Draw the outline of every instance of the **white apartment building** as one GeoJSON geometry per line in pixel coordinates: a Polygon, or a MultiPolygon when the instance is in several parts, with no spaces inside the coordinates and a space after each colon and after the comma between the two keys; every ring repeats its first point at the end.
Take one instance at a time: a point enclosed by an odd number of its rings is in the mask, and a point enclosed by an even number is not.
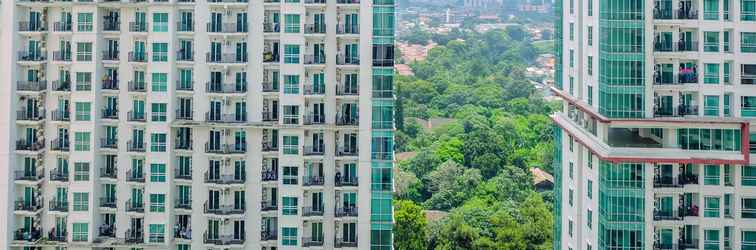
{"type": "Polygon", "coordinates": [[[756,159],[752,154],[756,149],[756,102],[756,0],[626,0],[616,1],[570,0],[556,2],[557,65],[554,92],[564,100],[564,109],[553,116],[557,149],[555,160],[555,249],[701,249],[750,250],[756,248],[756,159]]]}
{"type": "Polygon", "coordinates": [[[0,165],[5,166],[1,182],[4,205],[0,209],[0,220],[8,224],[0,229],[0,245],[7,249],[392,249],[393,71],[394,0],[11,0],[2,2],[0,51],[1,105],[0,120],[0,165]]]}

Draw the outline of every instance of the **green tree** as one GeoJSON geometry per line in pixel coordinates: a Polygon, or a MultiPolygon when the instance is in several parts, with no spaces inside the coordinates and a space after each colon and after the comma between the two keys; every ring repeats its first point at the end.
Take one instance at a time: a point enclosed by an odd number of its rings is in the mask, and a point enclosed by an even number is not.
{"type": "Polygon", "coordinates": [[[422,207],[411,201],[405,200],[399,200],[395,202],[395,208],[394,249],[427,249],[427,222],[422,207]]]}

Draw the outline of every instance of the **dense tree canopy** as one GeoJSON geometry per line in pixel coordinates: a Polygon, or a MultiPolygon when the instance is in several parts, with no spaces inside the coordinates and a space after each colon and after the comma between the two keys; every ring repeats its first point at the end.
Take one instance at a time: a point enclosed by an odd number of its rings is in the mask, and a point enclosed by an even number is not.
{"type": "Polygon", "coordinates": [[[551,249],[552,216],[549,205],[540,194],[534,191],[529,168],[536,166],[549,170],[553,145],[551,138],[551,123],[547,115],[557,108],[556,104],[546,102],[525,75],[525,68],[533,63],[536,53],[527,36],[520,26],[483,33],[466,32],[454,34],[455,38],[446,40],[431,38],[441,45],[430,50],[426,60],[411,63],[415,77],[397,77],[397,152],[414,151],[415,157],[399,162],[399,172],[396,176],[397,225],[400,211],[407,224],[403,232],[418,232],[417,236],[397,235],[397,249],[551,249]],[[425,224],[407,217],[415,203],[429,210],[449,211],[448,217],[425,224]],[[425,128],[414,119],[453,118],[452,122],[430,129],[425,128]],[[405,248],[410,246],[424,246],[421,248],[405,248]],[[424,239],[424,244],[418,243],[418,239],[424,239]]]}

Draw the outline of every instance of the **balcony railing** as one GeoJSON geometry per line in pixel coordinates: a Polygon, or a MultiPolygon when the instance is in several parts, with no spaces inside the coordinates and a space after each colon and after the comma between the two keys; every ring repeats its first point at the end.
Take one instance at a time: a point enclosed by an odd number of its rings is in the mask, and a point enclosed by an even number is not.
{"type": "Polygon", "coordinates": [[[219,245],[239,245],[244,244],[245,240],[245,235],[243,234],[238,235],[238,237],[234,235],[211,235],[206,231],[204,234],[203,238],[203,242],[206,244],[219,245]]]}
{"type": "Polygon", "coordinates": [[[101,197],[100,200],[100,207],[105,208],[111,208],[115,209],[117,205],[117,199],[114,197],[101,197]]]}
{"type": "Polygon", "coordinates": [[[44,176],[44,171],[40,170],[36,171],[25,171],[21,170],[19,171],[15,171],[15,180],[26,181],[38,181],[44,179],[45,175],[44,176]]]}
{"type": "Polygon", "coordinates": [[[359,57],[357,56],[346,57],[342,55],[337,55],[337,59],[336,64],[339,65],[359,65],[360,63],[359,57]]]}
{"type": "Polygon", "coordinates": [[[303,216],[307,217],[308,216],[323,216],[324,214],[324,210],[323,206],[319,206],[321,207],[304,207],[302,208],[303,214],[303,216]]]}
{"type": "Polygon", "coordinates": [[[132,243],[130,244],[140,243],[144,243],[144,231],[140,229],[138,230],[130,229],[125,232],[125,239],[126,243],[132,243]]]}
{"type": "Polygon", "coordinates": [[[102,89],[105,90],[119,90],[119,81],[116,79],[104,79],[106,80],[102,80],[102,89]]]}
{"type": "Polygon", "coordinates": [[[334,212],[335,217],[357,217],[358,215],[358,211],[357,207],[338,207],[340,208],[336,208],[335,213],[334,212]]]}
{"type": "Polygon", "coordinates": [[[126,114],[128,114],[127,119],[128,117],[128,121],[137,122],[145,122],[146,120],[146,116],[144,112],[138,112],[130,111],[126,114]]]}
{"type": "Polygon", "coordinates": [[[336,86],[336,95],[339,96],[354,96],[359,95],[359,88],[356,86],[349,86],[341,85],[341,84],[336,86]]]}
{"type": "Polygon", "coordinates": [[[675,211],[671,211],[655,210],[654,213],[654,220],[657,221],[676,220],[681,220],[683,219],[677,215],[680,215],[673,212],[675,211]]]}
{"type": "Polygon", "coordinates": [[[117,169],[114,167],[102,167],[104,168],[100,168],[100,176],[101,178],[105,178],[116,179],[117,177],[117,169]]]}
{"type": "Polygon", "coordinates": [[[350,186],[358,186],[358,177],[354,176],[342,176],[338,173],[335,177],[335,184],[337,187],[350,186]]]}
{"type": "Polygon", "coordinates": [[[175,208],[178,209],[184,209],[189,210],[192,208],[191,203],[192,203],[190,199],[183,199],[179,198],[181,199],[176,199],[175,204],[175,208]]]}
{"type": "Polygon", "coordinates": [[[192,180],[192,170],[182,170],[177,168],[175,171],[174,177],[175,179],[188,180],[192,180]]]}
{"type": "Polygon", "coordinates": [[[263,31],[266,33],[275,33],[280,32],[280,23],[267,22],[267,21],[263,23],[263,31]]]}
{"type": "Polygon", "coordinates": [[[176,83],[176,90],[179,91],[191,91],[195,90],[193,88],[195,84],[194,85],[194,81],[185,81],[177,80],[176,83]]]}
{"type": "Polygon", "coordinates": [[[357,156],[359,152],[358,148],[356,146],[346,147],[340,146],[338,147],[337,148],[336,155],[339,156],[357,156]]]}
{"type": "Polygon", "coordinates": [[[275,171],[267,170],[269,171],[262,171],[261,174],[262,181],[277,181],[278,179],[278,173],[275,171]]]}
{"type": "Polygon", "coordinates": [[[322,176],[303,176],[303,185],[306,186],[322,186],[324,183],[324,179],[326,179],[322,176]]]}
{"type": "Polygon", "coordinates": [[[98,229],[100,238],[101,237],[107,237],[112,238],[116,237],[116,226],[111,224],[112,225],[106,224],[102,224],[104,225],[100,225],[98,229]]]}
{"type": "Polygon", "coordinates": [[[59,200],[56,198],[49,200],[49,209],[50,211],[63,212],[68,212],[69,210],[69,206],[68,201],[63,200],[59,200]]]}
{"type": "Polygon", "coordinates": [[[247,82],[243,82],[230,84],[214,83],[206,82],[206,92],[209,93],[233,94],[236,93],[247,93],[247,82]]]}
{"type": "Polygon", "coordinates": [[[280,62],[280,54],[277,52],[263,52],[263,62],[266,63],[276,63],[280,62]]]}
{"type": "Polygon", "coordinates": [[[360,33],[359,29],[359,26],[355,25],[351,26],[352,25],[348,26],[344,24],[338,24],[337,27],[337,34],[358,34],[360,33]]]}
{"type": "Polygon", "coordinates": [[[663,188],[678,187],[682,187],[682,183],[681,185],[676,178],[672,176],[654,176],[654,187],[657,188],[663,188]]]}
{"type": "Polygon", "coordinates": [[[280,85],[276,84],[274,84],[271,82],[264,82],[260,85],[262,85],[262,92],[265,93],[270,93],[279,92],[280,90],[280,85]]]}
{"type": "Polygon", "coordinates": [[[46,24],[45,24],[41,22],[31,22],[21,21],[23,22],[19,22],[18,32],[38,32],[47,31],[46,24]]]}
{"type": "Polygon", "coordinates": [[[176,110],[175,117],[176,115],[176,120],[179,120],[190,121],[194,119],[193,116],[194,115],[193,111],[189,110],[184,110],[178,109],[180,110],[176,110]]]}
{"type": "Polygon", "coordinates": [[[264,211],[274,211],[278,209],[278,208],[277,204],[271,201],[262,201],[261,204],[261,210],[264,211]]]}
{"type": "Polygon", "coordinates": [[[277,231],[273,230],[264,230],[262,231],[261,232],[261,240],[264,241],[273,241],[278,239],[278,236],[277,231]]]}
{"type": "Polygon", "coordinates": [[[337,0],[337,4],[360,4],[360,0],[337,0]]]}
{"type": "Polygon", "coordinates": [[[54,22],[53,25],[53,31],[58,32],[71,32],[72,30],[72,23],[70,22],[54,22]]]}
{"type": "Polygon", "coordinates": [[[129,31],[132,32],[147,32],[148,23],[146,22],[130,22],[129,25],[129,31]]]}
{"type": "Polygon", "coordinates": [[[194,27],[193,23],[177,22],[177,32],[192,32],[194,31],[194,27]]]}
{"type": "Polygon", "coordinates": [[[319,238],[315,238],[303,237],[302,240],[302,246],[304,247],[323,246],[323,240],[322,236],[319,238]]]}
{"type": "Polygon", "coordinates": [[[49,175],[50,173],[50,179],[51,181],[55,181],[68,182],[69,178],[69,173],[67,172],[62,171],[64,170],[57,168],[53,168],[55,169],[50,170],[49,175]]]}
{"type": "Polygon", "coordinates": [[[677,108],[667,108],[655,106],[654,112],[654,116],[659,117],[680,117],[684,116],[693,115],[693,116],[698,115],[698,106],[677,105],[677,108]]]}
{"type": "Polygon", "coordinates": [[[54,80],[52,84],[52,90],[55,91],[59,91],[66,92],[71,91],[71,86],[70,81],[66,81],[54,80]]]}
{"type": "Polygon", "coordinates": [[[128,61],[131,62],[139,62],[143,63],[147,62],[148,54],[147,52],[129,52],[128,55],[128,61]]]}
{"type": "Polygon", "coordinates": [[[220,154],[241,154],[246,153],[246,151],[247,147],[245,143],[237,144],[220,144],[207,142],[205,145],[205,152],[207,153],[220,154]]]}
{"type": "Polygon", "coordinates": [[[37,81],[17,81],[17,91],[29,91],[36,92],[43,91],[47,89],[47,81],[43,80],[39,80],[37,81]]]}
{"type": "Polygon", "coordinates": [[[19,110],[18,109],[16,118],[17,120],[26,121],[40,121],[44,119],[45,117],[45,112],[43,111],[31,111],[31,112],[24,110],[19,110]]]}
{"type": "Polygon", "coordinates": [[[53,51],[53,61],[64,62],[71,62],[72,60],[72,54],[70,51],[70,47],[68,51],[53,51]]]}
{"type": "Polygon", "coordinates": [[[358,117],[355,116],[339,114],[336,118],[336,125],[343,126],[355,126],[359,124],[358,121],[359,121],[358,117]]]}
{"type": "Polygon", "coordinates": [[[145,181],[145,176],[143,172],[135,172],[132,170],[128,170],[126,173],[126,181],[129,182],[135,182],[144,183],[145,181]]]}
{"type": "Polygon", "coordinates": [[[45,143],[43,140],[39,140],[35,142],[31,142],[26,140],[18,140],[16,143],[16,150],[31,151],[37,151],[41,150],[45,148],[45,143]]]}
{"type": "Polygon", "coordinates": [[[239,24],[235,23],[223,23],[219,24],[215,23],[208,23],[206,24],[207,28],[207,32],[212,33],[241,33],[248,32],[248,26],[244,24],[240,23],[239,24]]]}
{"type": "Polygon", "coordinates": [[[24,229],[19,229],[14,232],[14,240],[19,241],[25,241],[34,242],[42,238],[42,231],[38,229],[32,229],[28,230],[24,229]]]}
{"type": "Polygon", "coordinates": [[[246,179],[246,175],[242,173],[242,174],[237,175],[233,174],[211,174],[210,171],[206,171],[204,175],[204,179],[205,183],[218,184],[241,184],[245,183],[246,179]]]}
{"type": "Polygon", "coordinates": [[[357,238],[355,237],[354,239],[350,239],[336,238],[334,242],[334,247],[337,248],[354,248],[358,246],[357,242],[357,238]]]}
{"type": "Polygon", "coordinates": [[[242,114],[225,114],[206,112],[205,115],[205,119],[207,122],[224,123],[242,123],[247,122],[246,115],[242,114]]]}
{"type": "Polygon", "coordinates": [[[192,150],[193,148],[193,141],[190,139],[176,139],[174,143],[174,149],[181,150],[192,150]]]}
{"type": "Polygon", "coordinates": [[[234,53],[220,54],[206,53],[206,62],[211,63],[245,63],[247,62],[247,58],[246,54],[240,54],[238,55],[234,53]]]}
{"type": "Polygon", "coordinates": [[[242,204],[234,205],[224,205],[214,204],[212,205],[208,203],[210,202],[205,202],[204,205],[204,214],[227,215],[244,214],[245,210],[245,206],[242,202],[242,204]]]}
{"type": "Polygon", "coordinates": [[[106,108],[107,109],[103,109],[102,114],[102,118],[105,119],[118,119],[118,110],[114,109],[110,109],[106,108]]]}
{"type": "Polygon", "coordinates": [[[117,51],[105,50],[107,51],[102,51],[102,60],[115,61],[119,60],[119,52],[117,51]]]}
{"type": "Polygon", "coordinates": [[[120,21],[116,20],[106,20],[103,22],[104,28],[103,26],[103,31],[120,31],[120,21]]]}
{"type": "Polygon", "coordinates": [[[106,149],[117,149],[118,147],[118,142],[117,138],[101,138],[101,148],[106,149]]]}
{"type": "Polygon", "coordinates": [[[130,200],[129,200],[125,202],[126,211],[129,212],[144,213],[144,203],[142,202],[138,202],[130,200]]]}
{"type": "Polygon", "coordinates": [[[18,61],[33,62],[38,62],[45,61],[46,59],[46,53],[41,51],[37,51],[33,53],[31,53],[28,51],[21,51],[19,52],[18,53],[18,61]]]}
{"type": "Polygon", "coordinates": [[[306,125],[310,125],[325,124],[325,115],[321,114],[316,115],[310,114],[308,115],[304,115],[303,118],[303,124],[306,125]]]}
{"type": "Polygon", "coordinates": [[[324,155],[325,148],[324,145],[319,145],[317,146],[304,146],[303,149],[303,155],[308,156],[319,156],[324,155]]]}
{"type": "MultiPolygon", "coordinates": [[[[326,25],[323,23],[319,23],[321,24],[305,24],[304,26],[304,30],[305,34],[325,34],[326,32],[326,25]]],[[[309,1],[318,1],[316,0],[306,0],[309,1]]],[[[323,1],[325,0],[321,0],[319,1],[323,1]]]]}
{"type": "Polygon", "coordinates": [[[40,196],[40,199],[36,201],[31,201],[19,200],[15,202],[15,209],[16,211],[20,211],[35,212],[41,210],[43,206],[43,201],[40,196]]]}
{"type": "Polygon", "coordinates": [[[263,142],[262,145],[262,151],[265,152],[269,152],[278,151],[279,149],[279,147],[277,143],[269,142],[263,142]]]}
{"type": "Polygon", "coordinates": [[[66,110],[55,110],[51,112],[51,116],[53,121],[70,121],[70,112],[69,112],[66,110]]]}
{"type": "Polygon", "coordinates": [[[304,63],[304,64],[309,65],[320,64],[324,64],[326,63],[326,59],[325,55],[315,56],[317,55],[304,55],[303,59],[304,63]]]}
{"type": "Polygon", "coordinates": [[[66,242],[67,240],[67,232],[65,231],[59,232],[55,232],[55,231],[54,227],[48,234],[48,238],[50,241],[57,242],[66,242]]]}
{"type": "Polygon", "coordinates": [[[68,139],[67,138],[63,138],[63,139],[58,138],[51,141],[50,150],[53,151],[61,151],[65,152],[70,150],[70,144],[68,139]]]}

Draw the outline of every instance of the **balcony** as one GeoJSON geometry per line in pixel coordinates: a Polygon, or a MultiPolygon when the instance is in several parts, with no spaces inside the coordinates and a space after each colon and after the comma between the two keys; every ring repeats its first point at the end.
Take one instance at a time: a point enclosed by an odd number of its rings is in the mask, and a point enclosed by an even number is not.
{"type": "Polygon", "coordinates": [[[192,32],[194,31],[194,27],[193,23],[179,22],[177,22],[177,32],[192,32]]]}
{"type": "Polygon", "coordinates": [[[347,26],[343,24],[339,24],[338,26],[337,24],[337,34],[359,34],[359,26],[347,26]]]}
{"type": "Polygon", "coordinates": [[[334,243],[334,247],[337,248],[354,248],[358,246],[356,236],[354,239],[350,239],[336,238],[334,243]]]}
{"type": "Polygon", "coordinates": [[[108,50],[106,51],[102,51],[102,60],[107,61],[118,61],[119,59],[119,52],[117,51],[112,51],[108,50]]]}
{"type": "Polygon", "coordinates": [[[66,152],[70,150],[70,144],[68,139],[66,138],[62,139],[53,139],[55,140],[51,141],[50,150],[53,151],[66,152]]]}
{"type": "Polygon", "coordinates": [[[35,141],[37,142],[32,142],[24,140],[18,140],[16,143],[16,150],[29,151],[38,151],[44,149],[45,143],[45,142],[41,140],[35,141]]]}
{"type": "Polygon", "coordinates": [[[698,51],[698,42],[685,41],[679,42],[660,42],[656,41],[654,44],[654,52],[693,52],[698,51]]]}
{"type": "Polygon", "coordinates": [[[72,56],[70,52],[70,48],[69,47],[68,51],[53,51],[53,61],[60,62],[71,62],[72,60],[72,56]]]}
{"type": "Polygon", "coordinates": [[[280,88],[278,84],[274,84],[270,82],[263,82],[262,85],[262,92],[265,93],[276,93],[280,91],[280,88]]]}
{"type": "Polygon", "coordinates": [[[120,21],[117,20],[107,19],[103,22],[103,31],[110,32],[115,32],[120,31],[120,21]]]}
{"type": "Polygon", "coordinates": [[[66,110],[55,110],[51,112],[52,121],[70,121],[70,112],[69,112],[66,110]]]}
{"type": "Polygon", "coordinates": [[[262,145],[262,151],[265,152],[274,152],[279,150],[278,144],[277,143],[269,142],[263,142],[262,145]]]}
{"type": "Polygon", "coordinates": [[[338,114],[336,118],[336,125],[341,126],[355,126],[359,124],[358,122],[359,120],[357,117],[353,116],[346,116],[342,114],[338,114]]]}
{"type": "Polygon", "coordinates": [[[208,82],[206,85],[206,92],[209,93],[226,94],[230,94],[247,93],[247,83],[245,82],[236,83],[230,84],[212,83],[208,82]]]}
{"type": "Polygon", "coordinates": [[[337,55],[337,59],[336,64],[339,65],[359,65],[360,63],[359,57],[354,56],[348,57],[346,57],[342,55],[337,55]]]}
{"type": "Polygon", "coordinates": [[[234,205],[221,205],[217,204],[211,205],[207,202],[205,202],[204,205],[204,213],[206,214],[223,215],[233,215],[244,214],[245,210],[245,206],[244,204],[234,205]]]}
{"type": "Polygon", "coordinates": [[[115,197],[101,197],[100,200],[99,206],[102,208],[110,208],[115,209],[117,205],[117,201],[115,197]]]}
{"type": "Polygon", "coordinates": [[[144,22],[130,22],[129,25],[129,31],[132,32],[147,32],[148,23],[144,22]]]}
{"type": "Polygon", "coordinates": [[[261,173],[261,177],[263,182],[270,181],[277,181],[278,179],[278,174],[276,171],[272,171],[268,170],[266,171],[262,171],[261,173]]]}
{"type": "Polygon", "coordinates": [[[206,62],[209,63],[246,63],[247,61],[247,56],[244,54],[240,54],[238,55],[234,53],[218,54],[206,53],[206,62]]]}
{"type": "Polygon", "coordinates": [[[53,198],[55,199],[50,200],[48,209],[51,211],[60,212],[68,212],[69,210],[69,206],[68,201],[60,200],[57,199],[57,198],[53,198]]]}
{"type": "Polygon", "coordinates": [[[145,176],[143,172],[135,172],[132,170],[128,170],[126,173],[126,181],[129,182],[133,182],[144,183],[145,181],[145,176]]]}
{"type": "Polygon", "coordinates": [[[140,229],[138,230],[130,229],[125,232],[125,241],[126,243],[135,244],[140,244],[144,243],[144,234],[142,230],[140,229]]]}
{"type": "Polygon", "coordinates": [[[210,33],[241,33],[248,32],[248,30],[247,25],[234,23],[220,23],[222,24],[207,23],[207,32],[210,33]]]}
{"type": "Polygon", "coordinates": [[[304,85],[303,90],[304,95],[324,95],[325,93],[325,86],[324,86],[304,85]]]}
{"type": "Polygon", "coordinates": [[[222,144],[214,143],[212,144],[208,142],[205,145],[205,152],[207,153],[218,154],[241,154],[246,153],[246,145],[245,143],[239,144],[222,144]]]}
{"type": "Polygon", "coordinates": [[[176,52],[176,61],[183,62],[193,62],[194,60],[194,53],[190,52],[186,52],[182,50],[180,50],[176,52]]]}
{"type": "Polygon", "coordinates": [[[241,184],[245,183],[246,179],[246,175],[242,173],[242,174],[239,175],[231,174],[226,175],[222,174],[211,174],[210,171],[206,171],[204,175],[204,182],[210,184],[241,184]]]}
{"type": "Polygon", "coordinates": [[[346,147],[340,146],[337,148],[336,155],[337,156],[357,156],[359,151],[357,147],[356,146],[346,147]]]}
{"type": "Polygon", "coordinates": [[[104,225],[100,225],[98,229],[99,231],[99,236],[102,237],[115,238],[116,236],[116,226],[111,224],[102,224],[104,225]]]}
{"type": "MultiPolygon", "coordinates": [[[[105,90],[119,90],[119,81],[116,79],[105,79],[103,80],[102,81],[102,89],[105,90]]],[[[114,60],[118,60],[117,58],[114,60]]]]}
{"type": "Polygon", "coordinates": [[[208,232],[206,231],[203,236],[204,240],[203,239],[204,244],[221,245],[239,245],[244,244],[245,240],[245,235],[241,233],[238,237],[233,235],[221,235],[209,236],[208,232]]]}
{"type": "Polygon", "coordinates": [[[262,201],[261,204],[261,211],[274,211],[278,209],[278,208],[277,204],[271,201],[262,201]]]}
{"type": "Polygon", "coordinates": [[[337,4],[360,4],[360,0],[337,0],[337,4]]]}
{"type": "Polygon", "coordinates": [[[184,110],[178,109],[180,110],[176,110],[175,117],[176,120],[188,121],[192,121],[194,119],[193,116],[193,111],[189,110],[184,110]]]}
{"type": "Polygon", "coordinates": [[[657,221],[682,220],[682,217],[670,210],[666,211],[662,210],[656,210],[655,208],[654,213],[654,221],[657,221]]]}
{"type": "Polygon", "coordinates": [[[262,231],[261,232],[261,240],[264,241],[274,241],[278,239],[278,236],[277,231],[273,230],[264,230],[262,231]]]}
{"type": "Polygon", "coordinates": [[[183,140],[179,139],[176,139],[174,143],[174,149],[181,150],[192,150],[193,148],[193,141],[184,139],[183,140]]]}
{"type": "Polygon", "coordinates": [[[177,168],[175,171],[174,177],[175,179],[186,180],[192,180],[192,171],[190,170],[186,171],[188,170],[182,171],[182,170],[177,168]]]}
{"type": "Polygon", "coordinates": [[[66,81],[54,80],[52,84],[52,90],[55,91],[66,92],[70,92],[71,90],[71,86],[70,81],[66,81]]]}
{"type": "Polygon", "coordinates": [[[180,209],[191,210],[192,207],[191,202],[192,204],[191,200],[185,199],[177,199],[175,202],[175,207],[176,209],[180,209]]]}
{"type": "Polygon", "coordinates": [[[179,91],[192,91],[194,90],[193,87],[195,85],[194,81],[185,81],[177,80],[176,83],[176,90],[179,91]]]}
{"type": "Polygon", "coordinates": [[[18,110],[17,113],[16,119],[20,121],[40,121],[45,119],[45,112],[39,111],[34,111],[30,112],[25,110],[18,110]]]}
{"type": "Polygon", "coordinates": [[[654,109],[654,117],[675,117],[694,116],[698,116],[698,106],[678,105],[676,109],[666,107],[662,106],[663,107],[655,106],[654,109]]]}
{"type": "Polygon", "coordinates": [[[678,216],[676,216],[680,218],[689,217],[698,217],[699,215],[699,207],[695,205],[691,206],[685,207],[682,206],[678,207],[678,216]]]}
{"type": "MultiPolygon", "coordinates": [[[[322,23],[320,24],[305,24],[304,26],[304,30],[305,34],[325,34],[326,32],[326,25],[322,23]]],[[[325,2],[325,0],[305,0],[308,1],[321,1],[325,2]]]]}
{"type": "Polygon", "coordinates": [[[268,22],[267,21],[263,23],[263,29],[264,33],[276,33],[280,32],[280,25],[281,24],[277,23],[268,22]]]}
{"type": "Polygon", "coordinates": [[[109,109],[107,108],[102,110],[102,118],[105,119],[118,119],[118,110],[114,109],[109,109]]]}
{"type": "Polygon", "coordinates": [[[146,92],[146,83],[142,82],[139,82],[129,81],[128,86],[128,91],[131,92],[146,92]]]}
{"type": "Polygon", "coordinates": [[[41,91],[47,90],[47,82],[43,80],[38,80],[40,81],[17,81],[17,91],[42,92],[41,91]]]}
{"type": "Polygon", "coordinates": [[[38,229],[32,229],[28,230],[24,229],[19,229],[14,232],[14,238],[12,238],[16,241],[24,241],[33,242],[37,241],[41,239],[42,233],[42,231],[38,229]]]}
{"type": "Polygon", "coordinates": [[[302,246],[305,247],[323,246],[323,239],[321,234],[321,237],[317,239],[313,238],[305,237],[302,238],[302,246]]]}
{"type": "Polygon", "coordinates": [[[315,56],[317,55],[304,55],[303,60],[305,65],[316,65],[324,64],[326,63],[326,59],[325,55],[315,56]]]}
{"type": "Polygon", "coordinates": [[[67,172],[62,171],[64,170],[57,168],[53,168],[55,169],[50,170],[49,175],[50,173],[50,180],[53,181],[68,182],[69,180],[69,173],[67,172]]]}
{"type": "Polygon", "coordinates": [[[53,31],[56,32],[71,32],[72,30],[72,23],[70,22],[54,22],[53,25],[53,31]]]}
{"type": "Polygon", "coordinates": [[[306,125],[320,125],[325,124],[325,115],[320,114],[318,115],[308,114],[310,115],[304,115],[303,118],[303,124],[306,125]]]}
{"type": "Polygon", "coordinates": [[[38,51],[31,53],[28,51],[21,51],[19,52],[18,53],[18,61],[23,62],[41,62],[46,60],[46,56],[44,52],[38,51]]]}
{"type": "Polygon", "coordinates": [[[105,168],[100,168],[100,177],[102,178],[117,179],[117,169],[114,167],[103,167],[105,168]]]}
{"type": "Polygon", "coordinates": [[[147,61],[148,53],[144,52],[129,52],[128,55],[128,61],[131,62],[135,62],[146,63],[147,61]]]}
{"type": "Polygon", "coordinates": [[[322,176],[303,176],[303,186],[323,186],[324,182],[324,177],[322,176]]]}
{"type": "Polygon", "coordinates": [[[117,138],[101,138],[101,148],[106,149],[117,149],[118,147],[118,143],[117,138]]]}
{"type": "Polygon", "coordinates": [[[32,201],[18,200],[15,203],[15,211],[19,211],[34,212],[40,211],[43,207],[43,202],[41,197],[37,197],[40,198],[36,201],[32,201]]]}
{"type": "Polygon", "coordinates": [[[246,115],[240,114],[225,114],[206,112],[205,115],[205,119],[207,122],[220,123],[242,123],[247,122],[246,115]]]}
{"type": "Polygon", "coordinates": [[[129,111],[127,114],[127,120],[131,122],[146,122],[146,117],[144,112],[139,112],[129,111]]]}
{"type": "Polygon", "coordinates": [[[280,54],[276,52],[263,52],[263,62],[266,63],[276,63],[280,62],[280,54]]]}
{"type": "Polygon", "coordinates": [[[358,186],[358,177],[354,176],[343,176],[342,177],[340,173],[337,173],[335,177],[335,186],[338,187],[354,186],[358,186]]]}
{"type": "Polygon", "coordinates": [[[323,216],[324,214],[324,210],[322,206],[318,207],[304,207],[302,208],[303,214],[303,216],[307,217],[310,216],[323,216]]]}
{"type": "Polygon", "coordinates": [[[130,200],[129,200],[125,203],[126,211],[127,212],[144,213],[144,203],[142,202],[138,202],[130,200]]]}
{"type": "Polygon", "coordinates": [[[192,239],[191,230],[188,226],[177,223],[177,224],[174,228],[174,237],[177,239],[181,239],[190,240],[192,239]]]}
{"type": "Polygon", "coordinates": [[[658,176],[654,176],[654,188],[669,188],[682,187],[682,183],[681,185],[677,180],[677,179],[672,176],[660,176],[656,175],[658,176]]]}
{"type": "Polygon", "coordinates": [[[358,215],[358,211],[357,207],[339,207],[341,208],[336,208],[334,215],[336,217],[357,217],[358,215]]]}
{"type": "Polygon", "coordinates": [[[336,95],[339,96],[358,96],[359,94],[359,89],[357,86],[353,86],[337,85],[336,88],[336,95]]]}
{"type": "Polygon", "coordinates": [[[46,25],[41,22],[31,22],[21,21],[23,22],[19,22],[18,31],[21,32],[43,32],[47,30],[46,25]]]}
{"type": "Polygon", "coordinates": [[[23,171],[15,171],[15,180],[20,181],[39,181],[43,179],[44,179],[44,171],[41,170],[37,171],[25,171],[21,170],[23,171]]]}
{"type": "Polygon", "coordinates": [[[304,146],[303,149],[303,155],[308,156],[320,156],[324,155],[324,150],[325,152],[324,145],[319,145],[317,146],[304,146]]]}
{"type": "Polygon", "coordinates": [[[50,241],[57,242],[65,243],[67,240],[67,233],[66,231],[60,232],[55,232],[55,228],[53,228],[48,234],[48,238],[50,241]]]}

